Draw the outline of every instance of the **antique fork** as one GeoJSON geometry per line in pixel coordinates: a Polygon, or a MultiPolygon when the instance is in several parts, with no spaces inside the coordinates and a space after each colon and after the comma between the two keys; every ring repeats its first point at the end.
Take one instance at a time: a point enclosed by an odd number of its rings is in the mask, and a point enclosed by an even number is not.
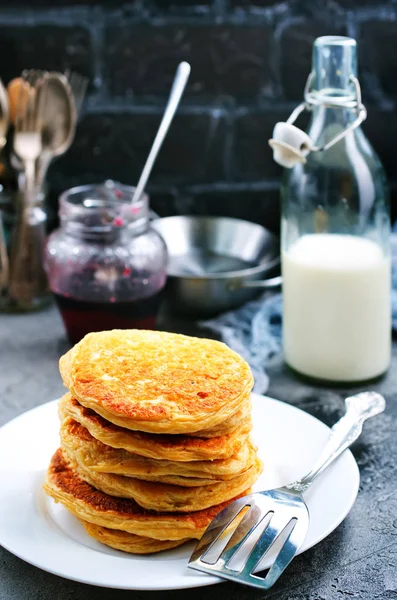
{"type": "Polygon", "coordinates": [[[45,94],[37,92],[39,89],[38,84],[41,78],[41,71],[29,70],[22,74],[23,82],[20,87],[16,113],[14,137],[13,143],[15,152],[23,164],[25,172],[25,189],[26,199],[30,199],[34,191],[35,165],[36,161],[40,154],[42,146],[42,112],[44,104],[43,99],[45,94]]]}
{"type": "Polygon", "coordinates": [[[45,107],[46,84],[44,75],[42,71],[30,70],[23,73],[17,101],[14,137],[14,150],[24,166],[24,189],[21,195],[18,216],[11,241],[10,264],[9,296],[12,301],[21,308],[31,308],[38,305],[41,300],[47,293],[47,282],[42,259],[45,236],[45,213],[36,203],[38,189],[35,183],[35,166],[42,149],[42,133],[43,111],[45,107]]]}
{"type": "Polygon", "coordinates": [[[250,494],[233,502],[215,517],[196,546],[188,564],[190,568],[262,589],[269,589],[276,581],[295,556],[305,539],[309,526],[309,511],[302,495],[320,474],[346,449],[359,437],[365,420],[384,411],[385,401],[381,395],[374,392],[365,392],[345,399],[346,413],[331,429],[330,437],[317,463],[309,473],[297,481],[277,489],[250,494]],[[267,574],[264,578],[253,574],[262,559],[276,540],[288,530],[288,535],[267,574]],[[208,556],[222,535],[233,529],[233,521],[239,517],[239,522],[222,551],[218,553],[215,561],[208,556]],[[240,557],[245,554],[242,564],[233,567],[232,561],[237,559],[237,551],[240,557]],[[251,541],[257,536],[257,541],[251,541]]]}

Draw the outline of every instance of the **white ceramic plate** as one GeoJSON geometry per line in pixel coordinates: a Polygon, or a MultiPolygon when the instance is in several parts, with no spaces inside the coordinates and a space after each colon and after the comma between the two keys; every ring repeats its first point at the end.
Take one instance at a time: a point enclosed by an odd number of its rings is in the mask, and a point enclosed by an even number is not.
{"type": "MultiPolygon", "coordinates": [[[[143,590],[164,590],[196,587],[219,583],[220,579],[188,569],[186,565],[195,544],[187,544],[177,549],[146,557],[129,555],[109,548],[91,539],[77,520],[60,505],[55,503],[43,493],[42,484],[48,463],[59,443],[57,405],[56,400],[27,412],[0,428],[0,479],[2,486],[0,497],[0,545],[22,559],[44,570],[72,580],[111,588],[143,590]]],[[[253,394],[254,438],[265,465],[265,471],[253,489],[270,489],[293,481],[310,469],[328,437],[329,429],[322,423],[308,414],[285,403],[253,394]]],[[[350,451],[346,451],[313,485],[305,496],[311,515],[310,528],[301,552],[316,544],[336,528],[348,513],[355,500],[359,484],[359,473],[357,465],[350,451]]],[[[268,566],[272,555],[262,565],[268,566]]]]}

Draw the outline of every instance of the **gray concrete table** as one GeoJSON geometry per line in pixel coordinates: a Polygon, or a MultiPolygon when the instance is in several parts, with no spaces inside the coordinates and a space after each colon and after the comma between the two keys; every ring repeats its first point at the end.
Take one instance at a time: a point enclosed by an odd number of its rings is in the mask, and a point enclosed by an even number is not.
{"type": "MultiPolygon", "coordinates": [[[[133,592],[109,590],[76,583],[49,574],[27,564],[0,548],[0,600],[84,600],[89,597],[100,600],[146,600],[219,599],[238,600],[268,598],[280,600],[331,600],[354,598],[361,600],[397,600],[397,345],[395,343],[392,366],[386,378],[370,387],[386,395],[387,409],[384,414],[366,423],[364,432],[353,448],[361,473],[361,483],[358,498],[347,518],[333,533],[312,549],[297,557],[279,582],[268,594],[229,583],[186,591],[162,592],[133,592]]],[[[0,315],[0,426],[28,409],[58,397],[63,390],[57,366],[59,356],[68,349],[59,315],[52,307],[44,312],[27,315],[0,315]]],[[[269,395],[290,403],[312,414],[331,426],[343,413],[343,397],[360,388],[349,389],[317,387],[299,381],[283,366],[282,356],[275,356],[269,367],[270,381],[269,395]]],[[[0,489],[7,486],[7,482],[2,480],[0,489]]]]}

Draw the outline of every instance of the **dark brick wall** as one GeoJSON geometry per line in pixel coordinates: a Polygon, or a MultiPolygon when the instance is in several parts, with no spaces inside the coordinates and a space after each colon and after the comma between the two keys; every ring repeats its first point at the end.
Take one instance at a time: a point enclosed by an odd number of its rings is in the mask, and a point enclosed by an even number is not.
{"type": "Polygon", "coordinates": [[[364,100],[370,113],[364,129],[385,164],[393,192],[397,185],[395,140],[397,132],[397,1],[352,0],[138,0],[127,2],[112,0],[96,2],[90,0],[0,1],[0,74],[7,82],[25,67],[56,69],[71,68],[90,77],[89,94],[74,145],[51,169],[52,208],[55,213],[57,193],[75,183],[97,181],[112,177],[127,183],[136,182],[160,119],[177,64],[184,59],[192,63],[192,75],[182,106],[174,122],[154,170],[149,187],[155,209],[163,215],[184,212],[226,214],[252,219],[277,230],[279,217],[278,189],[280,170],[273,161],[267,142],[275,122],[286,117],[302,96],[304,83],[310,68],[311,48],[315,37],[326,34],[348,34],[358,39],[360,71],[364,100]]]}

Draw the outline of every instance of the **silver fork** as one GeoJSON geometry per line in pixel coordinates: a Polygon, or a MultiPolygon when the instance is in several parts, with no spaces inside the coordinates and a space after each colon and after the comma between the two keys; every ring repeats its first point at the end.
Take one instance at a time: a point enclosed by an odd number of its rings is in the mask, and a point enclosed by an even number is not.
{"type": "Polygon", "coordinates": [[[35,182],[35,166],[42,149],[42,120],[45,103],[46,86],[43,71],[31,70],[23,72],[22,76],[23,82],[20,88],[16,112],[14,139],[14,150],[23,164],[25,177],[24,188],[19,207],[19,212],[12,238],[10,258],[9,298],[20,308],[32,308],[40,303],[47,292],[47,283],[42,260],[45,235],[45,219],[43,211],[36,205],[37,189],[35,182]]]}
{"type": "Polygon", "coordinates": [[[40,88],[39,83],[42,75],[42,71],[30,70],[22,74],[23,83],[20,88],[16,112],[15,127],[13,143],[15,152],[23,163],[25,174],[25,200],[31,201],[34,192],[35,164],[40,154],[42,147],[42,112],[44,104],[44,90],[40,88]]]}
{"type": "Polygon", "coordinates": [[[300,479],[284,487],[268,491],[257,492],[236,500],[217,515],[207,528],[192,554],[188,566],[193,569],[258,588],[269,589],[277,580],[292,560],[303,543],[309,527],[309,511],[302,495],[320,474],[346,449],[359,437],[365,420],[382,412],[385,408],[385,400],[381,395],[374,392],[365,392],[345,399],[346,414],[332,427],[330,437],[318,461],[309,473],[300,479]],[[253,574],[264,556],[275,542],[287,530],[288,535],[267,574],[264,578],[253,574]],[[221,553],[217,552],[217,558],[215,562],[208,557],[221,536],[232,529],[236,518],[240,520],[221,553]],[[237,559],[237,552],[246,558],[237,566],[232,566],[232,561],[237,559]],[[252,541],[263,528],[256,542],[252,541]]]}

